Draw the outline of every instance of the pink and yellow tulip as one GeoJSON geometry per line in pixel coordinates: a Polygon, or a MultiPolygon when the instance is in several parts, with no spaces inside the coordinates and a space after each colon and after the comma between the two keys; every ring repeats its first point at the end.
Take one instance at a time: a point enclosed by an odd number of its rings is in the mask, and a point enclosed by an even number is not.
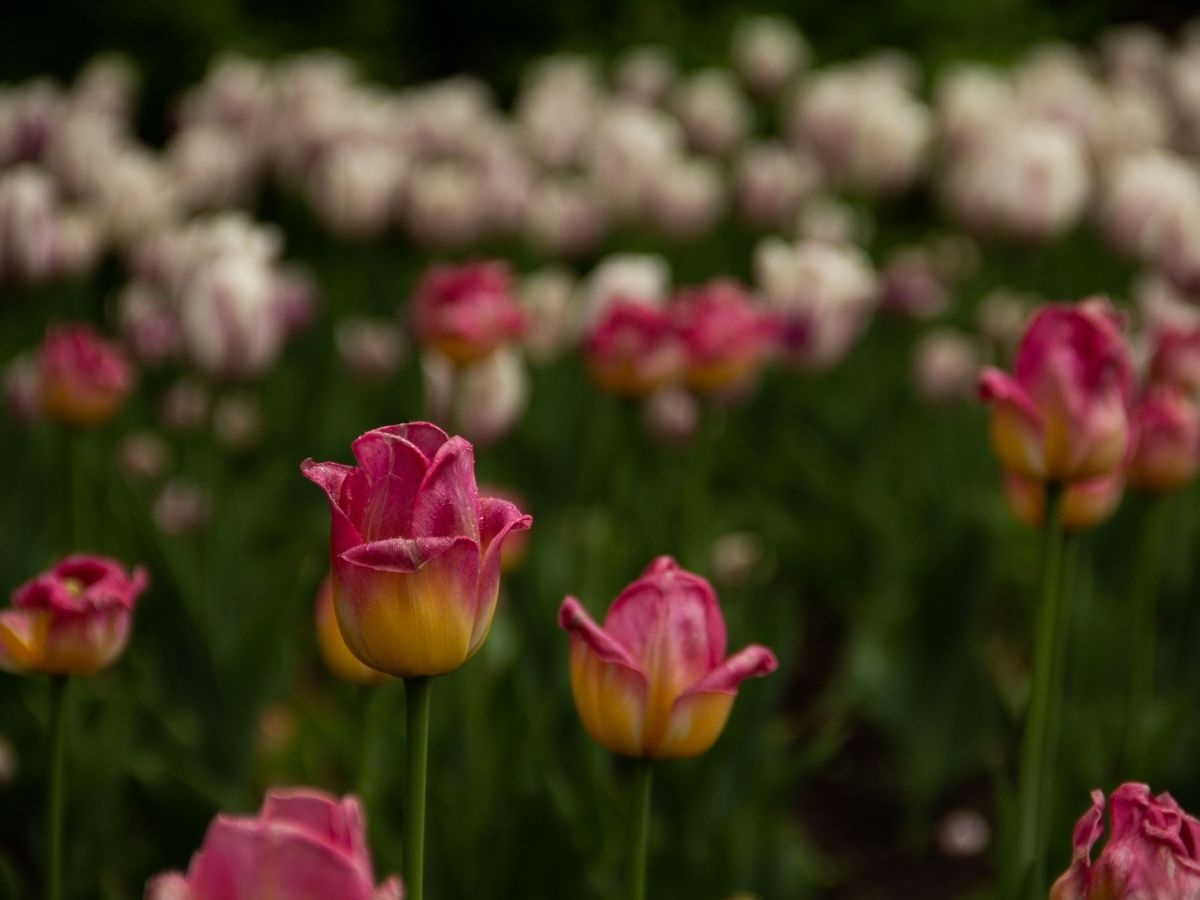
{"type": "Polygon", "coordinates": [[[314,610],[317,642],[320,654],[328,670],[338,679],[357,685],[373,685],[387,679],[387,675],[363,664],[349,649],[338,625],[333,601],[332,576],[327,576],[320,585],[314,610]]]}
{"type": "Polygon", "coordinates": [[[402,900],[403,889],[395,876],[376,887],[362,809],[352,795],[341,799],[310,789],[277,789],[268,792],[260,814],[251,818],[219,814],[209,827],[201,849],[193,857],[186,873],[168,873],[152,879],[146,889],[146,900],[262,900],[273,897],[302,900],[402,900]]]}
{"type": "Polygon", "coordinates": [[[483,359],[499,347],[521,336],[524,329],[524,314],[514,294],[511,275],[506,264],[498,261],[474,261],[458,266],[433,266],[426,273],[417,287],[412,303],[413,324],[420,342],[437,350],[456,364],[463,365],[483,359]]]}
{"type": "MultiPolygon", "coordinates": [[[[1092,479],[1072,482],[1064,488],[1061,525],[1065,530],[1075,532],[1090,529],[1109,519],[1118,506],[1124,493],[1125,481],[1124,472],[1118,471],[1092,479]]],[[[1032,527],[1041,527],[1045,519],[1047,489],[1045,483],[1006,471],[1003,476],[1005,495],[1011,509],[1018,519],[1032,527]]]]}
{"type": "Polygon", "coordinates": [[[589,371],[596,383],[605,391],[622,395],[644,396],[680,378],[685,368],[686,358],[684,349],[667,311],[656,305],[625,300],[618,300],[609,304],[589,332],[584,342],[584,351],[589,371]]]}
{"type": "Polygon", "coordinates": [[[371,668],[400,677],[440,675],[458,668],[477,651],[488,634],[498,598],[502,548],[509,535],[527,529],[533,520],[510,502],[477,495],[472,444],[425,422],[377,428],[359,437],[351,446],[358,466],[304,461],[301,472],[326,492],[332,514],[331,549],[334,608],[341,633],[353,655],[371,668]]]}
{"type": "Polygon", "coordinates": [[[1123,465],[1131,440],[1130,409],[1132,402],[1133,380],[1131,354],[1121,331],[1119,316],[1105,299],[1092,299],[1079,304],[1051,304],[1041,308],[1031,321],[1019,346],[1013,376],[992,367],[981,374],[980,397],[991,405],[991,441],[1003,469],[1029,479],[1061,483],[1092,479],[1112,473],[1123,465]]]}
{"type": "Polygon", "coordinates": [[[1103,792],[1093,791],[1091,808],[1081,817],[1074,829],[1072,864],[1050,890],[1050,900],[1195,900],[1200,897],[1200,822],[1183,811],[1168,793],[1153,796],[1145,784],[1127,783],[1116,789],[1110,797],[1110,835],[1097,860],[1091,860],[1092,848],[1102,835],[1105,800],[1103,792]]]}
{"type": "Polygon", "coordinates": [[[573,596],[565,599],[559,611],[559,624],[569,633],[571,683],[577,709],[588,734],[608,750],[625,756],[656,759],[695,757],[707,751],[721,734],[741,681],[773,672],[778,665],[774,654],[765,646],[751,645],[726,660],[726,635],[724,622],[713,587],[704,579],[679,567],[671,557],[659,557],[615,599],[606,616],[603,628],[597,625],[573,596]]]}
{"type": "Polygon", "coordinates": [[[685,381],[696,391],[717,391],[737,388],[751,379],[774,343],[774,321],[765,316],[742,286],[729,279],[718,279],[698,288],[682,291],[673,300],[670,311],[686,355],[685,381]]]}
{"type": "Polygon", "coordinates": [[[18,588],[13,595],[13,607],[0,612],[0,668],[11,672],[62,675],[89,675],[105,668],[117,659],[128,643],[133,607],[148,581],[144,570],[137,568],[129,575],[118,563],[102,557],[74,554],[18,588]]]}
{"type": "Polygon", "coordinates": [[[1152,384],[1143,394],[1134,410],[1137,440],[1128,471],[1129,482],[1134,486],[1148,491],[1165,492],[1179,489],[1190,482],[1200,468],[1200,409],[1185,389],[1173,384],[1152,384]]]}
{"type": "Polygon", "coordinates": [[[68,425],[93,426],[101,424],[113,416],[133,387],[133,371],[124,354],[116,344],[104,338],[88,325],[72,324],[52,327],[45,335],[39,351],[39,386],[42,411],[50,418],[68,425]]]}

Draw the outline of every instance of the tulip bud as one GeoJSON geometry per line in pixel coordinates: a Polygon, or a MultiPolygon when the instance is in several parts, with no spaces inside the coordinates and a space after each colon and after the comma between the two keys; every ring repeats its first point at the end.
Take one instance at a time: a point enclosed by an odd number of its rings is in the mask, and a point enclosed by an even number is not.
{"type": "Polygon", "coordinates": [[[48,330],[39,351],[40,393],[43,410],[48,417],[69,425],[96,426],[110,419],[117,411],[133,387],[133,372],[124,354],[117,345],[104,338],[89,326],[80,324],[55,326],[48,330]]]}
{"type": "Polygon", "coordinates": [[[393,877],[376,886],[361,807],[353,795],[341,799],[310,789],[271,789],[258,816],[217,815],[206,834],[202,848],[193,856],[186,873],[169,873],[157,876],[146,885],[146,900],[211,900],[228,897],[251,898],[283,897],[294,900],[402,900],[403,893],[399,880],[393,877]]]}
{"type": "Polygon", "coordinates": [[[417,288],[412,301],[413,324],[420,340],[460,365],[483,359],[503,344],[522,335],[524,322],[521,310],[512,294],[511,277],[507,265],[501,262],[476,261],[459,266],[435,266],[427,270],[417,288]]]}
{"type": "Polygon", "coordinates": [[[738,24],[733,35],[732,54],[734,67],[752,92],[760,96],[765,97],[775,94],[806,64],[810,52],[807,43],[792,23],[784,17],[760,16],[746,19],[738,24]]]}
{"type": "Polygon", "coordinates": [[[334,604],[342,634],[353,655],[372,668],[400,677],[439,675],[457,669],[477,651],[488,634],[499,594],[501,549],[509,534],[527,529],[533,520],[507,501],[479,497],[475,482],[473,449],[468,442],[425,422],[374,429],[358,438],[352,446],[358,467],[305,460],[300,471],[326,492],[332,514],[331,551],[334,604]]]}
{"type": "Polygon", "coordinates": [[[741,680],[766,675],[778,668],[776,658],[768,648],[753,644],[727,659],[725,626],[715,593],[708,581],[680,568],[671,557],[659,557],[613,601],[601,629],[573,596],[565,599],[559,611],[559,625],[570,634],[571,684],[577,710],[588,734],[608,750],[626,756],[656,759],[685,758],[701,755],[709,749],[722,732],[741,680]]]}
{"type": "Polygon", "coordinates": [[[677,67],[669,51],[661,47],[643,46],[629,51],[619,63],[615,77],[620,94],[624,97],[647,106],[657,105],[666,96],[677,75],[677,67]]]}
{"type": "Polygon", "coordinates": [[[613,393],[631,395],[647,395],[682,376],[685,360],[685,352],[666,310],[633,302],[620,301],[612,304],[591,329],[585,341],[584,350],[590,375],[602,389],[613,393]]]}
{"type": "Polygon", "coordinates": [[[0,611],[0,669],[23,674],[33,672],[57,675],[89,675],[107,667],[122,653],[128,640],[133,609],[148,580],[143,569],[137,567],[130,576],[117,562],[101,557],[74,554],[20,587],[12,595],[13,608],[0,611]]]}
{"type": "Polygon", "coordinates": [[[338,625],[333,601],[332,576],[327,574],[319,587],[314,611],[318,649],[326,666],[335,677],[354,684],[369,685],[380,683],[388,678],[386,674],[375,670],[363,664],[349,649],[338,625]]]}
{"type": "Polygon", "coordinates": [[[1200,410],[1193,399],[1181,388],[1168,384],[1150,385],[1133,410],[1134,431],[1136,435],[1136,447],[1129,465],[1128,478],[1132,486],[1150,491],[1161,492],[1177,490],[1191,482],[1200,466],[1200,410]]]}
{"type": "Polygon", "coordinates": [[[519,421],[528,403],[529,379],[526,365],[520,354],[507,348],[496,351],[486,358],[460,370],[455,401],[455,419],[466,437],[481,445],[494,443],[508,434],[519,421]]]}
{"type": "Polygon", "coordinates": [[[991,405],[991,440],[1003,468],[1031,480],[1065,482],[1089,480],[1112,474],[1122,467],[1130,444],[1129,410],[1132,402],[1132,358],[1121,332],[1120,319],[1106,300],[1092,300],[1079,304],[1051,304],[1043,307],[1032,319],[1019,347],[1013,377],[997,369],[985,369],[980,378],[980,397],[991,405]]]}
{"type": "Polygon", "coordinates": [[[1077,821],[1072,840],[1074,851],[1072,864],[1055,883],[1050,892],[1050,900],[1178,900],[1200,896],[1200,822],[1183,811],[1168,793],[1152,796],[1147,785],[1126,783],[1111,793],[1110,831],[1108,841],[1097,859],[1091,860],[1092,849],[1104,832],[1105,795],[1098,790],[1092,793],[1092,807],[1077,821]]]}
{"type": "Polygon", "coordinates": [[[576,283],[573,275],[566,269],[551,265],[524,277],[520,283],[519,295],[528,325],[524,340],[524,347],[532,359],[538,362],[548,362],[560,355],[568,346],[574,337],[575,320],[578,312],[575,294],[576,283]]]}
{"type": "Polygon", "coordinates": [[[750,111],[746,99],[728,73],[719,69],[707,69],[690,76],[675,89],[674,106],[692,148],[699,153],[712,156],[723,156],[744,138],[749,126],[750,111]]]}
{"type": "Polygon", "coordinates": [[[718,279],[697,288],[681,291],[672,302],[668,309],[686,356],[685,380],[689,387],[701,392],[713,392],[733,390],[743,386],[752,378],[774,342],[775,334],[774,324],[741,286],[731,280],[718,279]]]}

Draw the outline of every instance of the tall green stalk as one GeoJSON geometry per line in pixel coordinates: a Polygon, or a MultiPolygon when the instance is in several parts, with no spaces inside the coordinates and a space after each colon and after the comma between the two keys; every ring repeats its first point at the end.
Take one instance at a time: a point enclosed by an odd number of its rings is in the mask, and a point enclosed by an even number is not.
{"type": "Polygon", "coordinates": [[[405,826],[404,833],[404,868],[406,900],[423,900],[423,870],[426,787],[432,679],[428,677],[405,678],[407,738],[407,762],[405,826]]]}
{"type": "Polygon", "coordinates": [[[1017,804],[1015,848],[1009,871],[1010,896],[1019,900],[1038,900],[1045,896],[1046,868],[1045,849],[1046,821],[1052,789],[1058,730],[1051,718],[1061,707],[1067,627],[1066,593],[1063,582],[1064,531],[1062,527],[1063,489],[1056,485],[1048,485],[1044,529],[1042,585],[1037,618],[1031,691],[1021,759],[1017,804]]]}
{"type": "Polygon", "coordinates": [[[45,885],[45,900],[61,900],[62,890],[63,825],[66,789],[65,766],[65,722],[69,680],[66,676],[52,676],[50,694],[49,743],[49,773],[46,809],[47,831],[45,885]]]}
{"type": "Polygon", "coordinates": [[[637,760],[634,781],[633,803],[631,808],[630,829],[631,841],[629,895],[630,900],[646,900],[646,879],[648,852],[648,838],[652,787],[653,765],[650,760],[637,760]]]}

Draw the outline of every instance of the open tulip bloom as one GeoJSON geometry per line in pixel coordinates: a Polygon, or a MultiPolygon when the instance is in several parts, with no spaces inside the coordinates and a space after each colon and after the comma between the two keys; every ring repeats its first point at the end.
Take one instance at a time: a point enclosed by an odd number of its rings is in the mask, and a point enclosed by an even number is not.
{"type": "MultiPolygon", "coordinates": [[[[571,686],[579,715],[590,736],[613,753],[647,760],[696,757],[709,749],[722,732],[741,681],[768,674],[778,668],[774,653],[762,645],[750,645],[726,660],[726,629],[713,587],[704,579],[679,567],[672,558],[665,556],[657,558],[611,605],[602,628],[594,622],[576,599],[568,596],[560,607],[559,623],[570,635],[571,686]]],[[[632,897],[644,897],[645,845],[650,785],[649,764],[640,766],[633,835],[632,897]]]]}
{"type": "Polygon", "coordinates": [[[421,900],[426,758],[431,678],[461,667],[479,648],[488,634],[498,599],[503,544],[509,535],[529,528],[533,519],[506,500],[478,497],[472,445],[464,439],[450,436],[432,424],[418,422],[375,429],[359,437],[351,446],[358,466],[304,461],[300,471],[327,493],[332,516],[330,541],[333,599],[338,626],[351,653],[370,668],[406,679],[408,738],[408,803],[405,834],[405,875],[411,900],[421,900]]]}

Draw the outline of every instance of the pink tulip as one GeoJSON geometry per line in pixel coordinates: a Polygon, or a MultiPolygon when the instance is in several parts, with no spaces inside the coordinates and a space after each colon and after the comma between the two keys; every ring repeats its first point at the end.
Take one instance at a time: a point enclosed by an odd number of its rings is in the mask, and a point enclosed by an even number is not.
{"type": "Polygon", "coordinates": [[[354,656],[372,668],[400,677],[443,674],[459,667],[480,648],[489,631],[498,598],[502,547],[510,534],[530,528],[532,519],[505,500],[478,497],[472,444],[425,422],[377,428],[359,437],[352,446],[358,467],[305,460],[300,471],[328,494],[332,516],[331,549],[334,603],[341,632],[354,656]]]}
{"type": "Polygon", "coordinates": [[[1124,463],[1131,438],[1129,415],[1133,385],[1131,354],[1121,332],[1119,318],[1106,300],[1094,299],[1078,304],[1049,304],[1032,318],[1018,350],[1013,377],[992,367],[981,374],[980,397],[991,404],[991,436],[994,449],[1005,470],[1040,481],[1063,482],[1092,479],[1112,472],[1124,463]]]}
{"type": "Polygon", "coordinates": [[[1074,858],[1069,868],[1056,882],[1050,892],[1050,900],[1197,900],[1200,896],[1200,822],[1183,811],[1168,793],[1153,796],[1145,784],[1126,783],[1111,794],[1110,833],[1108,841],[1096,861],[1091,860],[1092,848],[1102,835],[1105,799],[1101,790],[1092,793],[1092,806],[1078,821],[1073,834],[1074,858]]]}
{"type": "Polygon", "coordinates": [[[646,395],[682,376],[685,360],[685,353],[668,313],[657,306],[621,299],[609,304],[590,330],[585,340],[584,350],[589,370],[595,381],[605,390],[619,394],[646,395]]]}
{"type": "Polygon", "coordinates": [[[770,673],[778,667],[774,654],[764,646],[751,645],[726,660],[726,631],[715,593],[708,581],[680,568],[671,557],[659,557],[613,601],[601,629],[574,597],[566,597],[559,611],[559,624],[571,634],[571,683],[577,709],[589,735],[610,751],[628,756],[658,759],[696,757],[709,749],[722,732],[741,680],[770,673]]]}
{"type": "Polygon", "coordinates": [[[687,361],[685,379],[689,386],[701,391],[715,391],[738,387],[751,378],[773,344],[775,333],[773,320],[764,315],[746,291],[733,280],[718,279],[700,287],[680,292],[670,306],[669,311],[683,345],[687,361]]]}
{"type": "Polygon", "coordinates": [[[352,795],[340,800],[318,791],[298,788],[269,790],[261,811],[256,817],[217,816],[208,829],[202,848],[193,857],[186,873],[168,873],[152,879],[146,887],[146,900],[264,900],[275,897],[301,900],[402,900],[403,890],[395,876],[376,887],[361,805],[352,795]]]}
{"type": "Polygon", "coordinates": [[[0,669],[20,673],[34,672],[58,675],[84,675],[94,673],[110,665],[121,653],[127,644],[134,604],[148,582],[144,570],[137,568],[129,575],[115,561],[97,556],[72,555],[18,588],[13,595],[13,607],[0,612],[0,669]]]}
{"type": "Polygon", "coordinates": [[[67,424],[83,426],[97,426],[112,417],[133,387],[133,372],[124,354],[117,345],[107,340],[88,325],[69,324],[52,327],[47,331],[39,351],[39,363],[42,407],[47,416],[67,424]]]}
{"type": "Polygon", "coordinates": [[[387,675],[365,665],[351,653],[340,631],[334,607],[331,575],[325,577],[319,587],[314,611],[318,649],[326,666],[335,677],[353,684],[368,685],[376,684],[387,679],[387,675]]]}
{"type": "Polygon", "coordinates": [[[1169,491],[1178,489],[1191,481],[1200,466],[1200,410],[1193,399],[1179,386],[1168,384],[1157,384],[1149,387],[1139,401],[1133,413],[1137,436],[1136,448],[1129,466],[1128,477],[1131,485],[1151,491],[1169,491]]]}
{"type": "Polygon", "coordinates": [[[521,336],[524,325],[522,311],[514,295],[508,265],[497,261],[476,261],[457,266],[434,266],[427,271],[417,288],[412,303],[413,322],[418,338],[458,364],[473,362],[489,355],[500,346],[521,336]]]}

